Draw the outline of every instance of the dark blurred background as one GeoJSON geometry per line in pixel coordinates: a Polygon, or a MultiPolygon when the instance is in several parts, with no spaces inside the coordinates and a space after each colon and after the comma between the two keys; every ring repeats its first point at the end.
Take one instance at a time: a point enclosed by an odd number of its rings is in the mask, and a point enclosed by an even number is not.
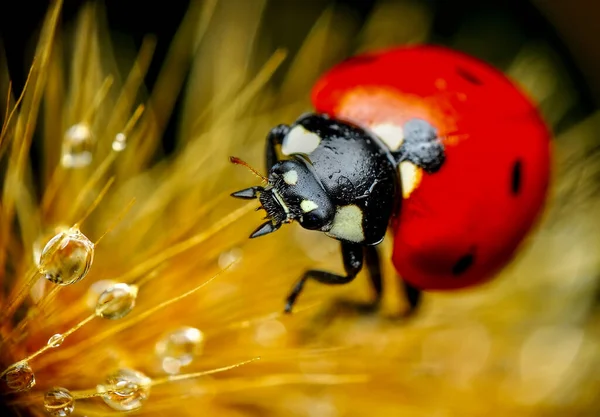
{"type": "MultiPolygon", "coordinates": [[[[597,22],[600,15],[600,2],[596,0],[452,0],[421,0],[433,12],[430,42],[445,44],[461,33],[460,42],[454,46],[476,56],[485,50],[485,58],[493,64],[502,67],[513,59],[526,40],[543,39],[555,51],[579,95],[577,106],[573,107],[567,125],[571,125],[595,110],[600,102],[600,49],[596,45],[600,35],[600,26],[597,22]]],[[[188,1],[180,0],[152,3],[140,0],[105,0],[107,18],[115,40],[127,35],[137,47],[146,34],[155,34],[158,41],[154,59],[146,80],[148,87],[152,86],[172,38],[188,6],[188,1]]],[[[269,34],[265,38],[270,40],[272,49],[282,46],[292,51],[299,46],[311,27],[304,22],[314,22],[326,7],[333,4],[347,9],[364,21],[376,2],[372,0],[279,0],[269,2],[264,15],[269,34]]],[[[8,59],[9,67],[16,92],[22,88],[40,26],[46,10],[47,1],[13,2],[3,5],[0,15],[0,37],[8,59]]],[[[63,25],[72,22],[83,0],[66,0],[62,15],[63,25]]],[[[173,137],[174,126],[170,126],[166,136],[173,137]]],[[[165,146],[169,152],[170,144],[167,139],[165,146]]],[[[252,0],[221,0],[231,2],[252,0]]]]}

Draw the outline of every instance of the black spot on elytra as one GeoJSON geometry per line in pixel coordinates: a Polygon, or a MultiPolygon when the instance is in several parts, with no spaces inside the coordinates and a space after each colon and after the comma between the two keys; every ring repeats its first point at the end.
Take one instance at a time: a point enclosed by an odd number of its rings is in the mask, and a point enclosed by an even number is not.
{"type": "Polygon", "coordinates": [[[480,86],[484,84],[480,78],[479,78],[471,72],[461,67],[457,67],[456,70],[457,74],[464,79],[472,84],[480,86]]]}
{"type": "Polygon", "coordinates": [[[520,193],[522,182],[522,164],[521,160],[516,160],[513,165],[511,176],[511,191],[514,196],[520,193]]]}
{"type": "Polygon", "coordinates": [[[471,267],[474,261],[474,254],[473,256],[472,252],[461,257],[455,264],[452,268],[452,274],[456,276],[460,275],[465,272],[465,271],[471,267]]]}

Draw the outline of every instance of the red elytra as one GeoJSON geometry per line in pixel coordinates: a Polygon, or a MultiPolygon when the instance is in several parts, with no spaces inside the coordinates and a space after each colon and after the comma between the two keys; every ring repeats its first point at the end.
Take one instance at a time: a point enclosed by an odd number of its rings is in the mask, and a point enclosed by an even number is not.
{"type": "Polygon", "coordinates": [[[550,132],[534,105],[504,74],[482,61],[458,52],[436,46],[417,46],[397,48],[350,58],[328,71],[314,86],[311,97],[316,111],[378,131],[382,124],[402,127],[409,118],[422,118],[435,127],[445,146],[446,159],[441,169],[434,174],[418,173],[414,190],[403,199],[400,211],[392,223],[394,235],[393,263],[401,277],[415,287],[426,290],[441,290],[463,288],[488,280],[509,261],[541,212],[547,194],[550,172],[550,132]]]}

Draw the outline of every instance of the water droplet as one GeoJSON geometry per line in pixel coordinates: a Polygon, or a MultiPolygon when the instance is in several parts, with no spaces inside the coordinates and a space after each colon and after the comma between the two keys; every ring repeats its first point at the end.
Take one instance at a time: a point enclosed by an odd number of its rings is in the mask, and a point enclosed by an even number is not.
{"type": "Polygon", "coordinates": [[[156,343],[155,350],[157,356],[161,359],[163,370],[168,373],[173,374],[179,373],[181,367],[189,365],[195,357],[201,354],[204,344],[204,334],[198,329],[191,327],[182,327],[166,334],[156,343]]]}
{"type": "Polygon", "coordinates": [[[70,415],[74,410],[74,399],[70,392],[66,389],[61,387],[55,387],[48,391],[47,391],[44,397],[44,408],[49,415],[53,417],[65,417],[70,415]]]}
{"type": "Polygon", "coordinates": [[[223,269],[228,267],[235,262],[239,261],[242,257],[243,251],[239,248],[233,248],[229,250],[224,252],[219,255],[218,262],[219,268],[223,269]]]}
{"type": "Polygon", "coordinates": [[[126,143],[127,139],[126,135],[123,133],[118,133],[115,137],[112,143],[112,148],[115,152],[119,152],[123,151],[126,147],[126,143]]]}
{"type": "Polygon", "coordinates": [[[26,391],[34,387],[36,382],[35,377],[33,371],[27,362],[19,362],[12,365],[6,373],[5,372],[4,378],[9,389],[16,391],[26,391]]]}
{"type": "Polygon", "coordinates": [[[118,282],[108,279],[104,280],[100,280],[92,283],[88,289],[86,297],[86,305],[91,309],[95,309],[100,295],[107,289],[118,282]]]}
{"type": "Polygon", "coordinates": [[[90,128],[86,123],[80,123],[72,126],[67,130],[63,139],[61,164],[67,168],[80,168],[88,166],[92,161],[94,142],[94,138],[90,128]]]}
{"type": "Polygon", "coordinates": [[[97,385],[97,391],[102,394],[103,399],[107,405],[115,410],[122,411],[129,411],[139,409],[150,394],[151,383],[151,379],[139,371],[123,368],[108,376],[105,383],[97,385]]]}
{"type": "Polygon", "coordinates": [[[94,244],[80,231],[74,227],[55,235],[45,246],[40,256],[39,271],[47,280],[58,285],[65,286],[76,283],[85,277],[89,270],[92,264],[94,255],[94,244]]]}
{"type": "Polygon", "coordinates": [[[47,344],[49,347],[54,348],[58,347],[64,342],[65,338],[65,336],[61,334],[56,334],[49,338],[47,344]]]}
{"type": "Polygon", "coordinates": [[[284,344],[287,334],[287,329],[280,321],[272,319],[274,320],[268,320],[262,323],[256,328],[255,335],[255,340],[260,344],[264,346],[274,347],[275,346],[284,344]]]}
{"type": "Polygon", "coordinates": [[[123,283],[117,283],[106,289],[99,297],[96,306],[96,315],[100,317],[110,319],[112,320],[121,318],[125,316],[134,308],[138,291],[138,286],[130,285],[123,283]]]}

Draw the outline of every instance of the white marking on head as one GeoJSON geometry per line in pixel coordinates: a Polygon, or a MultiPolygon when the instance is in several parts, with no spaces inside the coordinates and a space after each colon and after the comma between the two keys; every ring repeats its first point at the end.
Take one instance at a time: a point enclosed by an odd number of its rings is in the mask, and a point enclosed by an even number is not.
{"type": "Polygon", "coordinates": [[[423,174],[422,169],[416,166],[413,163],[406,161],[400,163],[399,168],[402,185],[402,192],[404,198],[408,198],[413,191],[417,188],[421,181],[423,174]]]}
{"type": "Polygon", "coordinates": [[[286,184],[291,185],[296,185],[298,180],[298,174],[296,170],[288,170],[290,171],[286,171],[283,175],[283,178],[286,184]]]}
{"type": "Polygon", "coordinates": [[[377,135],[392,151],[399,149],[404,139],[403,128],[398,125],[390,123],[382,123],[384,124],[375,125],[371,127],[371,131],[377,135]]]}
{"type": "Polygon", "coordinates": [[[297,125],[289,131],[283,140],[281,150],[284,155],[290,155],[295,153],[310,154],[319,146],[321,140],[320,136],[313,132],[310,132],[301,125],[297,125]]]}
{"type": "Polygon", "coordinates": [[[314,202],[310,200],[303,200],[300,204],[300,206],[304,213],[307,213],[312,211],[318,208],[318,205],[314,202]]]}
{"type": "Polygon", "coordinates": [[[331,228],[326,234],[332,237],[343,239],[349,241],[358,243],[365,240],[364,232],[362,224],[363,218],[363,212],[357,205],[350,205],[338,207],[331,228]]]}

